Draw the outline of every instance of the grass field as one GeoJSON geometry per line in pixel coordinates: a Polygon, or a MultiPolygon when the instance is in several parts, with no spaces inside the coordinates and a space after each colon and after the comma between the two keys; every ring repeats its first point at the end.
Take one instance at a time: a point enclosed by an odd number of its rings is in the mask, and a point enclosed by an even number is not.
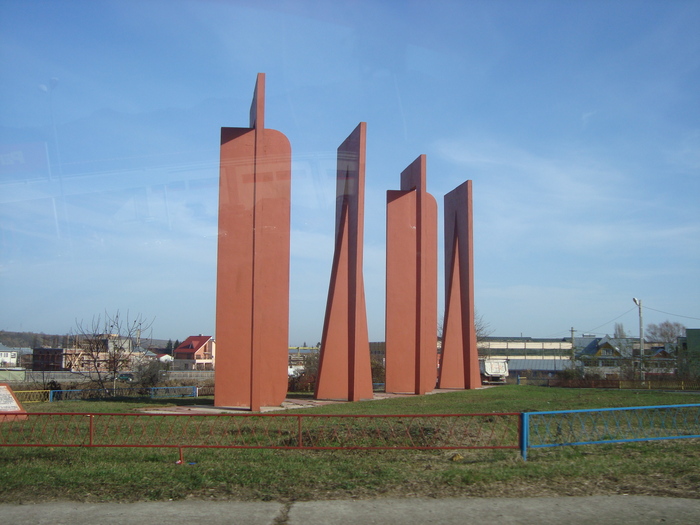
{"type": "MultiPolygon", "coordinates": [[[[179,466],[175,449],[0,448],[0,502],[31,502],[58,499],[88,501],[127,501],[193,498],[204,499],[250,499],[282,501],[346,497],[475,496],[507,496],[618,494],[640,494],[700,498],[700,443],[697,439],[672,441],[571,447],[531,450],[528,462],[523,462],[516,450],[423,452],[413,451],[302,451],[191,449],[185,452],[185,463],[179,466]]],[[[307,410],[303,413],[348,414],[403,414],[511,412],[700,403],[699,393],[562,389],[521,386],[505,386],[496,388],[326,406],[307,410]]],[[[150,405],[185,404],[211,404],[213,400],[203,398],[172,401],[78,401],[28,404],[24,407],[31,412],[131,412],[150,405]]]]}

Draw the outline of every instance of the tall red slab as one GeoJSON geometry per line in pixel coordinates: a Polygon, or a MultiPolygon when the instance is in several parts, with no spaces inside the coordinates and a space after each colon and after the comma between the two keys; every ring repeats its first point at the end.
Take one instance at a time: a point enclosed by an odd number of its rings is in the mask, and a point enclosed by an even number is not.
{"type": "Polygon", "coordinates": [[[315,393],[316,398],[354,401],[373,398],[373,394],[363,275],[363,243],[366,123],[359,124],[338,149],[337,166],[336,214],[335,233],[335,249],[322,336],[318,375],[315,393]]]}
{"type": "Polygon", "coordinates": [[[217,360],[215,372],[215,405],[241,407],[257,411],[263,406],[278,406],[284,401],[287,389],[291,177],[291,149],[288,139],[281,133],[264,127],[265,75],[258,74],[250,114],[250,128],[222,128],[220,158],[219,230],[218,250],[216,322],[217,360]]]}
{"type": "Polygon", "coordinates": [[[432,390],[436,387],[437,366],[437,204],[434,197],[426,191],[426,156],[421,155],[401,173],[401,190],[388,190],[387,195],[386,287],[386,391],[393,393],[413,393],[420,395],[432,390]]]}
{"type": "Polygon", "coordinates": [[[473,243],[472,198],[472,181],[467,181],[444,196],[445,285],[445,296],[446,308],[444,318],[442,348],[438,384],[439,388],[470,389],[478,388],[481,384],[479,368],[475,324],[474,301],[473,243]]]}

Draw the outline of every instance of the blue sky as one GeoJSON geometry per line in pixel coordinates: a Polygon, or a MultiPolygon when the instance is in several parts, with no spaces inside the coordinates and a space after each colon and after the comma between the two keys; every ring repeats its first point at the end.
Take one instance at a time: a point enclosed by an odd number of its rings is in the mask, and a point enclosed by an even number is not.
{"type": "Polygon", "coordinates": [[[632,336],[638,333],[638,311],[631,298],[643,299],[645,323],[669,319],[691,327],[700,327],[700,4],[696,1],[268,1],[28,1],[0,0],[0,330],[68,333],[78,320],[116,309],[154,319],[153,336],[180,340],[197,333],[214,334],[219,128],[245,126],[257,72],[267,74],[266,126],[284,132],[292,144],[292,237],[290,345],[320,341],[333,249],[336,148],[361,120],[368,123],[364,267],[370,340],[384,340],[385,190],[399,188],[399,173],[421,153],[428,158],[428,188],[442,208],[442,196],[469,178],[474,181],[476,308],[497,336],[566,337],[573,326],[578,332],[609,334],[620,321],[632,336]]]}

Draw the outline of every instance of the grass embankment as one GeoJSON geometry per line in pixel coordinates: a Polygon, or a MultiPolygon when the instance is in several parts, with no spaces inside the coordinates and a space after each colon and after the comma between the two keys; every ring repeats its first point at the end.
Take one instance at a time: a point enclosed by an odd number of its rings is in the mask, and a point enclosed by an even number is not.
{"type": "MultiPolygon", "coordinates": [[[[532,450],[528,462],[523,462],[516,450],[415,452],[411,451],[293,451],[194,449],[186,450],[184,465],[176,465],[176,450],[54,448],[19,449],[0,447],[0,501],[11,502],[62,499],[92,501],[168,500],[180,498],[294,500],[350,497],[415,496],[511,496],[614,494],[645,494],[700,498],[700,447],[697,439],[672,441],[532,450]]],[[[346,404],[334,404],[303,411],[304,413],[349,414],[468,413],[532,411],[700,403],[700,395],[643,391],[570,390],[519,386],[506,386],[497,388],[346,404]]],[[[26,405],[30,412],[131,412],[146,405],[168,405],[163,399],[151,402],[126,401],[77,401],[26,405]]],[[[170,404],[207,404],[212,400],[179,400],[170,404]]]]}

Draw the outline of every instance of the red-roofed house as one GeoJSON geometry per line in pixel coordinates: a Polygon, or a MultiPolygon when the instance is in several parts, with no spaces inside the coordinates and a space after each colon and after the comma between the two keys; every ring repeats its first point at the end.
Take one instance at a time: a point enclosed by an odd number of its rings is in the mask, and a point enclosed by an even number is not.
{"type": "Polygon", "coordinates": [[[200,335],[196,336],[190,336],[177,347],[174,351],[173,369],[177,370],[213,370],[215,362],[215,340],[210,336],[200,335]]]}

